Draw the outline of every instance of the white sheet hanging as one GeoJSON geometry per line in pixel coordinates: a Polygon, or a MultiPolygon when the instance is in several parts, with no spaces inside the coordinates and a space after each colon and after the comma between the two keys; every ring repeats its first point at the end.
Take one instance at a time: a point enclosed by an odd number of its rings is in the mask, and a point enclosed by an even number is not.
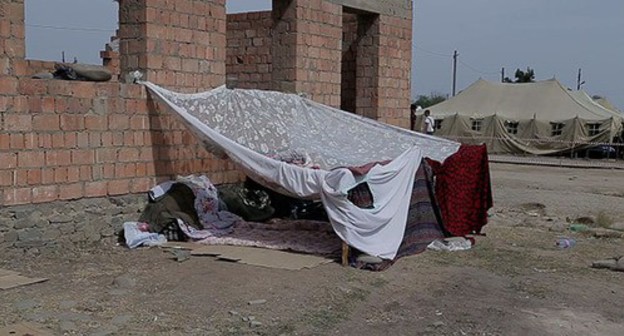
{"type": "Polygon", "coordinates": [[[422,149],[412,145],[386,165],[375,165],[363,178],[368,183],[374,199],[374,209],[363,209],[356,206],[347,199],[348,191],[359,182],[349,169],[341,168],[329,170],[304,168],[273,159],[257,152],[223,135],[200,120],[184,108],[173,103],[152,83],[144,83],[152,92],[180,116],[201,141],[226,154],[245,174],[268,187],[295,196],[306,198],[321,198],[335,232],[348,244],[370,255],[390,260],[395,257],[403,237],[415,174],[423,157],[422,149]]]}

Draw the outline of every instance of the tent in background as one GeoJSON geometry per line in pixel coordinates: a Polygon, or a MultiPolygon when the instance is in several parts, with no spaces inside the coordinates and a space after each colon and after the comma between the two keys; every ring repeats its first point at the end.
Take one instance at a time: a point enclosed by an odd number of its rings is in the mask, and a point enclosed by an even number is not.
{"type": "MultiPolygon", "coordinates": [[[[436,135],[458,140],[465,143],[486,143],[490,153],[511,153],[554,154],[589,148],[598,143],[611,143],[622,131],[622,115],[599,105],[584,93],[571,92],[554,79],[530,83],[495,83],[480,79],[456,96],[429,108],[436,122],[436,135]]],[[[417,124],[422,122],[422,116],[418,116],[417,124]]]]}

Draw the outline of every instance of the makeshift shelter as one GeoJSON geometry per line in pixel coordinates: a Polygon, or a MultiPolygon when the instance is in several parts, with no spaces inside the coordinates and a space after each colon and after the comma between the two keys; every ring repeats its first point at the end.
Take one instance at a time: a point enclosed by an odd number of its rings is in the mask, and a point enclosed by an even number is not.
{"type": "MultiPolygon", "coordinates": [[[[530,83],[495,83],[480,79],[456,96],[429,108],[436,122],[436,135],[458,140],[465,143],[486,143],[489,153],[512,153],[553,154],[588,148],[600,143],[611,143],[622,131],[622,115],[607,109],[585,98],[582,94],[569,91],[554,79],[530,83]]],[[[422,116],[418,116],[417,123],[422,123],[422,116]]]]}
{"type": "MultiPolygon", "coordinates": [[[[420,207],[423,202],[415,202],[414,188],[424,177],[426,166],[423,158],[437,163],[440,172],[447,158],[464,152],[457,142],[421,134],[389,125],[320,104],[293,94],[255,90],[232,90],[222,87],[204,93],[183,94],[170,91],[149,82],[144,82],[150,92],[179,116],[210,151],[224,157],[229,157],[246,175],[267,188],[294,197],[321,200],[335,233],[350,246],[370,255],[392,260],[405,251],[405,235],[410,233],[410,216],[419,216],[409,210],[420,207]],[[370,206],[364,207],[349,196],[362,185],[368,190],[370,206]],[[281,158],[294,156],[304,158],[297,164],[287,163],[281,158]]],[[[466,227],[451,233],[458,235],[479,231],[486,221],[486,217],[481,216],[466,227]]],[[[487,187],[469,190],[489,195],[489,205],[477,207],[476,211],[486,212],[491,205],[491,193],[487,177],[487,187]]],[[[475,161],[481,163],[482,170],[488,174],[486,149],[482,147],[475,161]]],[[[433,190],[425,185],[419,192],[431,204],[436,203],[428,192],[433,190]]],[[[466,207],[467,212],[475,212],[473,199],[466,207]]],[[[453,177],[440,177],[450,182],[445,185],[452,185],[453,177]]],[[[473,180],[484,177],[472,172],[473,180]]],[[[437,211],[429,206],[429,213],[437,211]]]]}

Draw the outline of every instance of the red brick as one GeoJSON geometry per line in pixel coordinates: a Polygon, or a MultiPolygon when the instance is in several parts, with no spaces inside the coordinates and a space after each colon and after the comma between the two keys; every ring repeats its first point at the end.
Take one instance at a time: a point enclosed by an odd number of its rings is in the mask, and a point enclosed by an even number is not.
{"type": "Polygon", "coordinates": [[[41,98],[41,112],[44,113],[55,113],[56,109],[55,99],[56,98],[47,96],[41,98]]]}
{"type": "Polygon", "coordinates": [[[111,179],[115,177],[115,165],[113,164],[104,164],[103,167],[103,178],[107,179],[111,179]]]}
{"type": "Polygon", "coordinates": [[[134,146],[134,132],[130,131],[126,132],[123,132],[124,140],[124,141],[123,145],[127,147],[130,146],[134,146]]]}
{"type": "Polygon", "coordinates": [[[17,153],[12,153],[0,152],[0,170],[5,169],[13,169],[17,167],[18,158],[17,153]]]}
{"type": "Polygon", "coordinates": [[[32,203],[39,203],[50,202],[58,199],[59,194],[58,190],[58,186],[54,185],[50,186],[43,186],[32,188],[32,203]]]}
{"type": "Polygon", "coordinates": [[[84,166],[80,166],[79,171],[79,179],[82,181],[86,181],[91,180],[92,176],[92,166],[90,165],[86,165],[84,166]]]}
{"type": "Polygon", "coordinates": [[[22,95],[32,96],[35,95],[45,95],[47,92],[47,81],[37,79],[23,78],[20,79],[17,92],[22,95]]]}
{"type": "Polygon", "coordinates": [[[4,200],[3,204],[6,206],[12,205],[25,204],[30,203],[32,199],[31,188],[17,188],[15,189],[8,189],[4,190],[4,200]]]}
{"type": "Polygon", "coordinates": [[[94,83],[86,82],[74,82],[73,85],[73,96],[77,98],[92,98],[95,96],[96,90],[95,85],[94,83]]]}
{"type": "Polygon", "coordinates": [[[90,144],[90,134],[86,132],[80,132],[76,134],[77,140],[77,147],[80,148],[86,148],[91,147],[90,144]]]}
{"type": "Polygon", "coordinates": [[[103,130],[101,131],[107,130],[108,126],[107,117],[105,116],[99,116],[89,115],[84,117],[85,128],[88,130],[103,130]]]}
{"type": "Polygon", "coordinates": [[[87,197],[99,197],[106,196],[107,194],[107,182],[103,181],[99,181],[97,182],[89,182],[85,183],[84,190],[84,196],[87,197]]]}
{"type": "Polygon", "coordinates": [[[19,152],[18,157],[17,164],[18,162],[18,167],[22,168],[37,167],[42,167],[45,163],[44,152],[28,151],[30,152],[19,152]]]}
{"type": "Polygon", "coordinates": [[[109,129],[117,131],[124,130],[128,129],[130,124],[130,120],[128,116],[126,115],[110,115],[108,121],[109,125],[109,129]]]}
{"type": "Polygon", "coordinates": [[[117,161],[117,149],[113,148],[99,148],[95,150],[95,159],[96,163],[113,163],[117,161]]]}
{"type": "Polygon", "coordinates": [[[0,134],[0,150],[8,150],[10,147],[11,138],[9,134],[2,132],[4,133],[0,134]]]}
{"type": "Polygon", "coordinates": [[[83,130],[85,127],[84,122],[84,118],[80,115],[76,115],[64,114],[60,116],[60,126],[61,130],[68,131],[74,131],[83,130]]]}
{"type": "Polygon", "coordinates": [[[67,168],[67,181],[71,183],[80,181],[80,170],[79,166],[71,166],[67,168]]]}
{"type": "Polygon", "coordinates": [[[83,183],[72,183],[74,184],[59,185],[59,200],[65,200],[78,199],[84,197],[84,187],[83,183]]]}
{"type": "Polygon", "coordinates": [[[42,114],[38,115],[33,115],[33,129],[36,131],[50,131],[59,130],[60,128],[59,116],[51,114],[42,114]]]}
{"type": "Polygon", "coordinates": [[[126,179],[122,180],[113,180],[108,182],[107,190],[107,194],[112,196],[113,195],[121,195],[129,193],[130,188],[129,187],[129,179],[126,179]]]}
{"type": "Polygon", "coordinates": [[[71,163],[75,165],[91,164],[95,164],[95,159],[94,150],[85,150],[73,149],[75,150],[71,150],[71,163]]]}
{"type": "Polygon", "coordinates": [[[0,94],[4,94],[13,95],[17,92],[18,85],[18,81],[16,77],[4,76],[0,76],[0,94]]]}
{"type": "Polygon", "coordinates": [[[45,163],[47,167],[67,165],[71,163],[71,152],[68,150],[53,150],[45,152],[45,163]]]}
{"type": "Polygon", "coordinates": [[[73,132],[69,132],[64,134],[64,147],[67,148],[76,148],[77,146],[77,134],[73,132]]]}
{"type": "Polygon", "coordinates": [[[41,183],[45,185],[48,184],[53,184],[55,181],[55,174],[54,169],[48,169],[44,168],[43,170],[42,168],[42,174],[41,183]]]}
{"type": "Polygon", "coordinates": [[[65,140],[65,135],[62,133],[55,133],[51,135],[51,148],[64,148],[65,140]]]}
{"type": "Polygon", "coordinates": [[[42,178],[42,170],[40,169],[31,169],[27,171],[27,181],[28,185],[36,185],[41,184],[42,178]]]}
{"type": "Polygon", "coordinates": [[[31,115],[25,114],[19,114],[7,113],[4,118],[5,130],[8,131],[30,131],[32,128],[32,119],[31,115]]]}
{"type": "Polygon", "coordinates": [[[66,183],[68,180],[68,168],[66,167],[60,167],[55,169],[54,170],[54,182],[58,184],[62,183],[66,183]]]}
{"type": "Polygon", "coordinates": [[[4,187],[13,185],[14,183],[14,171],[10,170],[0,170],[0,187],[4,187]]]}

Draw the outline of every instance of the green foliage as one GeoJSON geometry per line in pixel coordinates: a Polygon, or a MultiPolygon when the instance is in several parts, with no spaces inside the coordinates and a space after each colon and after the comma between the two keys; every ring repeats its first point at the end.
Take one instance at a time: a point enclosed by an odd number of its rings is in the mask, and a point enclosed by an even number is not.
{"type": "Polygon", "coordinates": [[[429,95],[419,95],[414,103],[416,106],[420,106],[424,109],[442,102],[446,100],[448,96],[438,93],[432,93],[429,95]]]}
{"type": "Polygon", "coordinates": [[[505,77],[503,81],[503,82],[508,83],[527,83],[534,82],[535,80],[535,75],[534,70],[529,67],[528,66],[526,71],[523,71],[519,69],[517,69],[514,76],[516,77],[515,81],[512,81],[509,77],[505,77]]]}

